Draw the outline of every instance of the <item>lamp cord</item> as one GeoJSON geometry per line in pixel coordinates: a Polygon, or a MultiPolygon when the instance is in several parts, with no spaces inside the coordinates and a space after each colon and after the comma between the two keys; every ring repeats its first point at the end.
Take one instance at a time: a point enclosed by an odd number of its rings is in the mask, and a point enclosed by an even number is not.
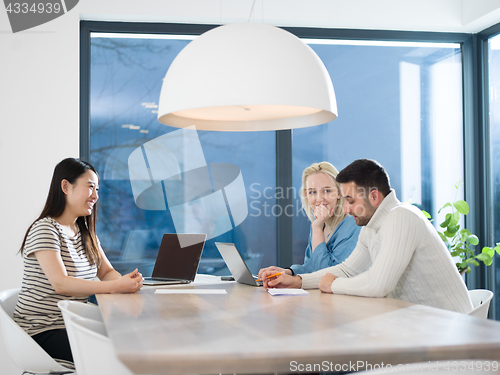
{"type": "Polygon", "coordinates": [[[257,0],[253,0],[253,1],[249,17],[247,23],[251,21],[250,20],[253,14],[254,8],[256,1],[257,0]]]}

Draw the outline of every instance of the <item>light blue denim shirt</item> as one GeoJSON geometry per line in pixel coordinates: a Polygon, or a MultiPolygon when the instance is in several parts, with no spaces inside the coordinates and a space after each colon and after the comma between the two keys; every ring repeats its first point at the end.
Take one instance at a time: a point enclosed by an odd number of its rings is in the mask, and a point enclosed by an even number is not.
{"type": "Polygon", "coordinates": [[[361,227],[357,226],[353,217],[347,216],[337,227],[326,243],[324,242],[320,243],[313,252],[312,249],[312,227],[310,232],[308,245],[305,252],[304,264],[295,264],[290,267],[295,274],[308,273],[339,264],[349,257],[356,245],[361,227]]]}

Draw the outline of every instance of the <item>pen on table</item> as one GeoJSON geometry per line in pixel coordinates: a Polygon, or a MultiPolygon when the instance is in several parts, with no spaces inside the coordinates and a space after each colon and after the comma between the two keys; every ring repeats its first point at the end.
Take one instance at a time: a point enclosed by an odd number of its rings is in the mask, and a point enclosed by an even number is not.
{"type": "MultiPolygon", "coordinates": [[[[281,271],[281,272],[276,273],[272,275],[267,276],[267,279],[271,278],[276,277],[278,276],[286,273],[285,271],[281,271]]],[[[263,281],[260,278],[255,281],[263,281]]]]}

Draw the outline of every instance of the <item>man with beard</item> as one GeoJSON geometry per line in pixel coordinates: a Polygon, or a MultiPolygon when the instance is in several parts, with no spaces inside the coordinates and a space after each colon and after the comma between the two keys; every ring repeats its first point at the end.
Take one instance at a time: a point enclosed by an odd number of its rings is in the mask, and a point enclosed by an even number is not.
{"type": "Polygon", "coordinates": [[[258,276],[263,280],[265,288],[299,288],[310,289],[319,288],[322,292],[370,297],[388,297],[406,301],[464,313],[470,312],[473,308],[465,284],[458,271],[448,250],[435,229],[425,217],[419,209],[407,203],[400,203],[391,187],[388,174],[380,164],[373,160],[361,159],[353,162],[338,174],[337,179],[341,186],[341,191],[344,198],[344,212],[354,217],[357,225],[362,227],[356,246],[351,255],[341,264],[311,273],[292,276],[285,274],[267,279],[271,274],[264,272],[258,276]]]}

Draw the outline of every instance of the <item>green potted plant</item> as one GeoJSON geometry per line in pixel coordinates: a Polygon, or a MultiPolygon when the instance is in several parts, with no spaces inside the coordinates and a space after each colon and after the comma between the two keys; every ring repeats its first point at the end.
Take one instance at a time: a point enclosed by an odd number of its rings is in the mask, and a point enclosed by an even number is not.
{"type": "MultiPolygon", "coordinates": [[[[500,255],[500,242],[493,247],[484,246],[479,254],[474,253],[475,246],[479,244],[479,240],[477,236],[473,234],[466,228],[460,229],[460,223],[461,215],[466,216],[469,212],[469,206],[465,200],[456,200],[456,194],[454,202],[447,202],[439,209],[438,213],[444,210],[450,211],[445,214],[445,220],[439,226],[438,233],[446,245],[454,259],[459,259],[456,265],[461,274],[470,272],[470,265],[478,266],[480,260],[487,266],[491,265],[495,251],[500,255]]],[[[432,221],[431,215],[427,212],[422,210],[425,216],[432,221]]],[[[458,193],[461,181],[455,187],[458,193]]]]}

